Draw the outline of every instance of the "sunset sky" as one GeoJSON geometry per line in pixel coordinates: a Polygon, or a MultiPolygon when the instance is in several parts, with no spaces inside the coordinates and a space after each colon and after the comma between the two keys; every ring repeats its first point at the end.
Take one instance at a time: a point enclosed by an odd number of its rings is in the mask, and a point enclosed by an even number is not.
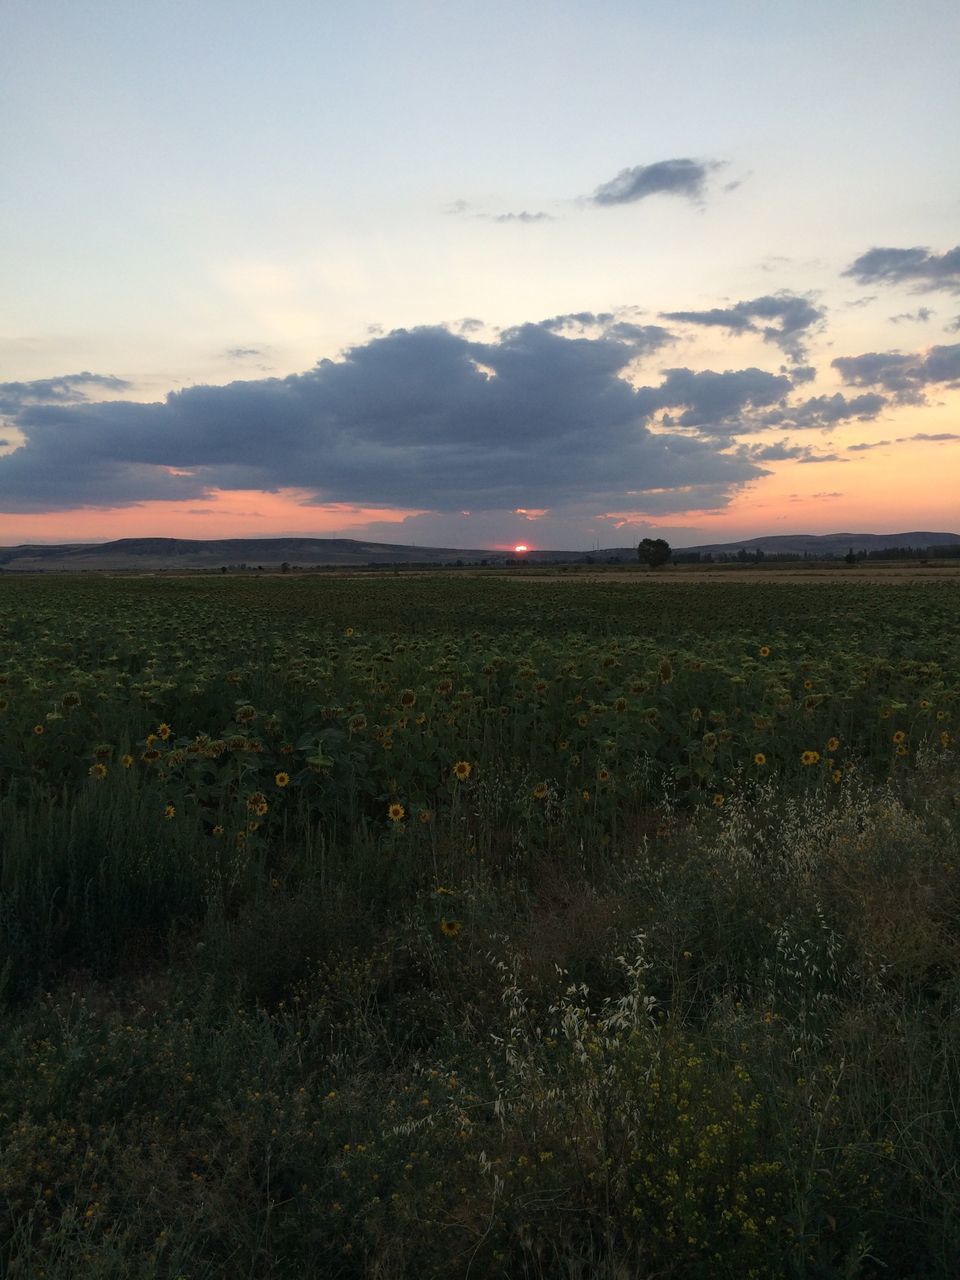
{"type": "Polygon", "coordinates": [[[619,547],[656,535],[680,546],[786,532],[960,530],[960,103],[960,9],[954,0],[678,0],[670,5],[636,0],[357,0],[357,4],[248,0],[6,0],[0,37],[0,543],[94,541],[131,536],[341,536],[454,547],[619,547]]]}

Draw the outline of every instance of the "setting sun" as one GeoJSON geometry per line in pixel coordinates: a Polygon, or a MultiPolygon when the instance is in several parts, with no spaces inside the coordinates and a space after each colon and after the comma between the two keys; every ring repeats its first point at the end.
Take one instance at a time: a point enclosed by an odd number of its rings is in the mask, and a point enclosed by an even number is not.
{"type": "Polygon", "coordinates": [[[527,552],[529,548],[526,544],[517,544],[514,548],[514,552],[520,553],[527,552]]]}

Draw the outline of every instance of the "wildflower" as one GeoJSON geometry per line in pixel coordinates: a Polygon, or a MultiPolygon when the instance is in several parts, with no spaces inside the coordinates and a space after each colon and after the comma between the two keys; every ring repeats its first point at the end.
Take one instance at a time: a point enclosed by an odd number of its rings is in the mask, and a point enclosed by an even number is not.
{"type": "Polygon", "coordinates": [[[754,754],[753,761],[756,766],[764,766],[766,763],[766,755],[762,752],[758,752],[754,754]]]}
{"type": "Polygon", "coordinates": [[[133,756],[128,753],[122,756],[120,761],[121,765],[124,769],[129,769],[133,763],[133,756]]]}
{"type": "Polygon", "coordinates": [[[826,750],[831,753],[836,752],[839,748],[840,744],[839,739],[835,736],[834,736],[827,740],[826,750]]]}
{"type": "Polygon", "coordinates": [[[758,653],[761,658],[765,658],[770,656],[771,650],[768,645],[763,645],[758,649],[758,653]]]}
{"type": "Polygon", "coordinates": [[[278,787],[283,788],[289,784],[290,780],[289,774],[284,771],[280,771],[275,774],[275,783],[278,787]]]}
{"type": "Polygon", "coordinates": [[[164,811],[164,817],[166,820],[170,820],[174,818],[176,814],[176,807],[172,804],[166,804],[164,811]]]}
{"type": "Polygon", "coordinates": [[[801,764],[805,766],[811,766],[817,764],[820,760],[820,756],[819,752],[811,750],[805,750],[801,756],[801,764]]]}
{"type": "Polygon", "coordinates": [[[892,736],[892,741],[896,744],[900,744],[904,742],[907,734],[902,730],[897,730],[892,736]]]}
{"type": "Polygon", "coordinates": [[[441,919],[439,926],[441,932],[444,936],[453,938],[458,936],[462,928],[462,922],[455,920],[449,920],[445,917],[441,919]]]}
{"type": "Polygon", "coordinates": [[[165,742],[171,735],[172,731],[170,725],[165,722],[159,725],[156,731],[156,736],[165,742]]]}
{"type": "Polygon", "coordinates": [[[472,770],[472,765],[466,761],[462,760],[455,763],[452,768],[453,773],[460,782],[465,781],[470,777],[472,770]]]}
{"type": "Polygon", "coordinates": [[[713,797],[713,805],[718,808],[723,806],[725,802],[725,798],[723,794],[717,792],[713,797]]]}
{"type": "Polygon", "coordinates": [[[107,768],[105,764],[99,762],[92,765],[88,771],[89,775],[94,779],[101,780],[107,776],[107,768]]]}
{"type": "Polygon", "coordinates": [[[388,809],[388,818],[394,822],[400,822],[405,816],[406,811],[403,805],[399,803],[391,803],[388,809]]]}

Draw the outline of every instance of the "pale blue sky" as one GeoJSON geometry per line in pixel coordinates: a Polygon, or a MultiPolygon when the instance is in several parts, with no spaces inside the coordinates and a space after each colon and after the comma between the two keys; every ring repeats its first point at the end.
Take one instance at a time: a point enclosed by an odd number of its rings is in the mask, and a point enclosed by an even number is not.
{"type": "MultiPolygon", "coordinates": [[[[818,383],[804,395],[832,394],[844,385],[829,361],[872,351],[917,351],[957,341],[950,325],[960,309],[955,283],[909,278],[866,285],[841,274],[871,247],[925,248],[941,256],[959,242],[960,8],[953,2],[596,3],[303,3],[123,3],[8,0],[0,17],[0,382],[22,382],[89,370],[130,384],[109,397],[155,401],[176,387],[294,374],[370,339],[369,326],[413,328],[479,318],[484,334],[565,313],[633,308],[648,325],[663,311],[703,311],[785,291],[825,309],[807,344],[818,383]],[[622,171],[682,158],[703,166],[702,199],[665,194],[603,207],[584,199],[622,171]],[[495,220],[522,212],[550,215],[537,221],[495,220]]],[[[674,344],[645,363],[639,382],[651,385],[667,367],[779,370],[784,354],[757,336],[702,325],[674,330],[674,344]]],[[[932,402],[906,427],[946,431],[945,411],[932,402]]],[[[850,441],[870,438],[861,418],[850,441]]]]}

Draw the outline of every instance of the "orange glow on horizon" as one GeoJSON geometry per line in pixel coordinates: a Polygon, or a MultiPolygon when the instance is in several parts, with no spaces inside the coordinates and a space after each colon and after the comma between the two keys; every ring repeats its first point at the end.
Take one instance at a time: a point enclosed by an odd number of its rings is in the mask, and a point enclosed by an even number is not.
{"type": "Polygon", "coordinates": [[[44,513],[0,513],[0,545],[40,542],[93,543],[133,537],[166,537],[208,539],[292,536],[365,536],[365,527],[372,523],[401,524],[407,517],[422,514],[422,509],[376,508],[347,503],[309,504],[309,491],[286,489],[275,492],[252,490],[214,490],[201,499],[182,501],[151,501],[129,507],[105,509],[82,508],[44,513]]]}

